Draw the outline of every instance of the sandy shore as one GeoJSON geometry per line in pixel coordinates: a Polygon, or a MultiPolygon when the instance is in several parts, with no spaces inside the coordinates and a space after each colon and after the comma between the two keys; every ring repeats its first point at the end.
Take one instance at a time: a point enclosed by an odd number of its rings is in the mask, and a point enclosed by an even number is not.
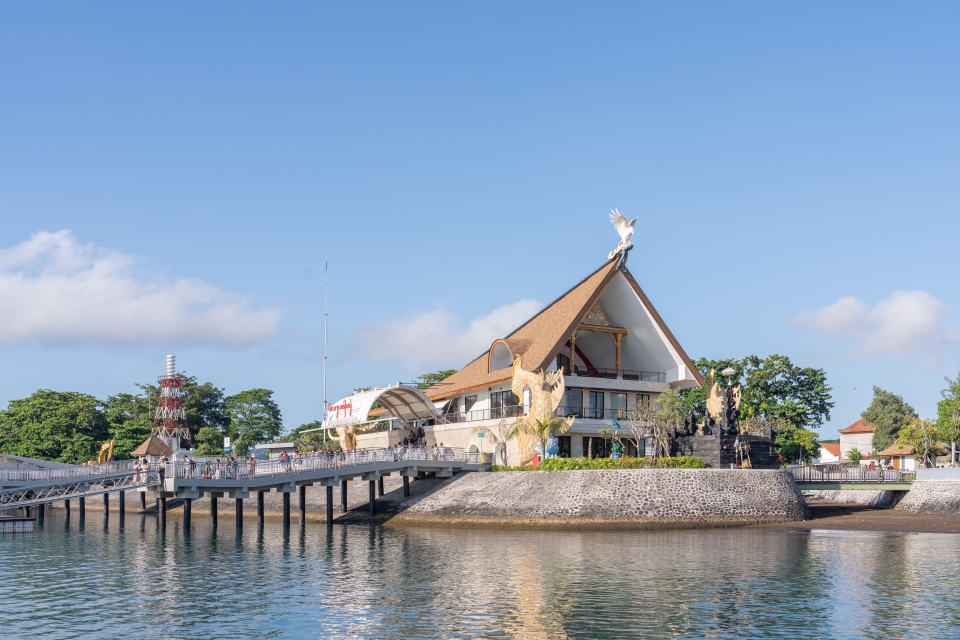
{"type": "Polygon", "coordinates": [[[771,524],[755,525],[756,528],[777,529],[785,528],[806,530],[817,529],[904,532],[915,533],[960,533],[960,516],[948,516],[919,514],[890,509],[882,509],[853,504],[844,504],[811,499],[807,501],[812,513],[811,519],[788,524],[771,524]]]}

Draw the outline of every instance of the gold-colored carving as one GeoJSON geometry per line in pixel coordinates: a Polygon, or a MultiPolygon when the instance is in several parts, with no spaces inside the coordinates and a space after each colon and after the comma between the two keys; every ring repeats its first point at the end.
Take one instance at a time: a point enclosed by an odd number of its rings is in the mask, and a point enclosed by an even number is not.
{"type": "Polygon", "coordinates": [[[336,428],[343,451],[353,451],[357,449],[357,426],[349,426],[347,427],[338,427],[336,428]]]}
{"type": "Polygon", "coordinates": [[[596,302],[593,306],[585,318],[583,324],[599,326],[610,326],[610,324],[604,313],[600,302],[596,302]]]}
{"type": "MultiPolygon", "coordinates": [[[[535,372],[529,372],[522,369],[522,356],[518,355],[514,361],[511,389],[522,404],[524,396],[524,391],[528,389],[530,396],[530,408],[527,414],[517,418],[517,439],[522,464],[528,462],[534,453],[535,442],[526,429],[521,428],[525,425],[533,425],[538,421],[554,416],[564,396],[565,386],[562,370],[546,372],[541,369],[535,372]]],[[[557,431],[561,433],[569,429],[573,422],[574,418],[564,418],[564,426],[557,431]]]]}
{"type": "MultiPolygon", "coordinates": [[[[719,419],[723,411],[723,390],[719,383],[715,381],[715,372],[712,368],[706,382],[709,387],[709,391],[706,401],[706,408],[710,416],[715,419],[719,419]]],[[[742,394],[740,384],[732,389],[732,394],[735,408],[739,409],[742,394]]]]}

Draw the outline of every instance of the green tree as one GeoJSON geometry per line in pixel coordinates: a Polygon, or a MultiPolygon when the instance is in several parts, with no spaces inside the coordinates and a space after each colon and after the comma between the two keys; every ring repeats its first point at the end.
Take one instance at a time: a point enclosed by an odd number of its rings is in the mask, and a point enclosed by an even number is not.
{"type": "MultiPolygon", "coordinates": [[[[208,382],[200,384],[195,376],[187,376],[181,373],[181,392],[188,426],[192,434],[197,432],[204,427],[212,427],[218,430],[224,435],[228,435],[227,430],[230,421],[224,410],[224,390],[208,382]]],[[[157,385],[149,384],[137,385],[143,392],[147,405],[152,409],[156,407],[161,388],[157,385]]]]}
{"type": "Polygon", "coordinates": [[[0,411],[0,453],[71,463],[80,463],[96,458],[101,444],[108,439],[108,424],[101,409],[101,403],[93,396],[75,392],[59,392],[41,389],[27,398],[10,401],[6,410],[0,411]]]}
{"type": "Polygon", "coordinates": [[[224,435],[220,430],[214,427],[206,426],[192,434],[195,454],[203,456],[208,456],[223,455],[224,451],[224,435]]]}
{"type": "Polygon", "coordinates": [[[956,380],[952,380],[948,377],[944,378],[948,386],[941,391],[942,400],[937,403],[937,418],[936,425],[944,441],[951,445],[951,466],[956,464],[956,455],[957,443],[960,439],[960,372],[958,372],[956,380]]]}
{"type": "Polygon", "coordinates": [[[775,439],[775,448],[787,463],[801,463],[819,457],[821,443],[817,433],[810,430],[795,426],[785,420],[779,419],[773,428],[776,434],[775,439]]]}
{"type": "MultiPolygon", "coordinates": [[[[301,425],[278,439],[278,442],[293,442],[301,446],[311,447],[324,445],[324,435],[323,431],[316,431],[316,429],[321,429],[323,425],[321,421],[313,421],[301,425]],[[309,433],[302,433],[307,430],[309,433]]],[[[326,439],[326,444],[331,444],[329,434],[326,439]]]]}
{"type": "Polygon", "coordinates": [[[233,443],[239,455],[243,455],[256,443],[274,441],[283,430],[280,408],[272,399],[273,391],[258,388],[244,391],[226,398],[223,404],[225,413],[229,419],[229,432],[233,439],[233,443]]]}
{"type": "Polygon", "coordinates": [[[853,448],[849,451],[848,455],[850,462],[854,465],[859,465],[863,455],[857,448],[853,448]]]}
{"type": "Polygon", "coordinates": [[[103,412],[109,426],[109,433],[115,444],[113,455],[114,459],[126,459],[130,457],[131,452],[150,436],[152,425],[152,418],[154,411],[144,396],[125,393],[109,396],[103,406],[103,412]]]}
{"type": "Polygon", "coordinates": [[[873,391],[874,396],[869,406],[861,415],[865,423],[873,426],[875,430],[872,439],[872,446],[874,451],[881,452],[891,445],[897,438],[900,431],[912,421],[915,416],[915,410],[909,404],[905,403],[902,397],[874,386],[873,391]]]}
{"type": "Polygon", "coordinates": [[[441,382],[458,371],[455,369],[450,369],[448,370],[440,370],[436,372],[423,374],[417,377],[415,382],[418,388],[425,389],[441,382]]]}
{"type": "MultiPolygon", "coordinates": [[[[712,369],[715,373],[715,380],[724,386],[728,379],[719,372],[729,367],[736,372],[729,380],[734,386],[740,385],[742,390],[741,417],[744,421],[754,417],[769,419],[782,419],[797,427],[809,430],[817,428],[830,418],[830,411],[834,405],[824,369],[794,366],[788,357],[774,354],[764,359],[752,355],[740,360],[731,359],[711,360],[702,358],[696,361],[696,366],[705,379],[712,369]]],[[[705,386],[682,391],[680,395],[683,401],[683,413],[693,410],[701,417],[705,414],[705,402],[709,389],[705,386]]]]}
{"type": "Polygon", "coordinates": [[[908,445],[912,445],[914,449],[914,457],[925,467],[932,467],[931,459],[942,451],[940,443],[940,433],[933,421],[915,418],[900,430],[896,442],[897,446],[901,448],[908,445]]]}

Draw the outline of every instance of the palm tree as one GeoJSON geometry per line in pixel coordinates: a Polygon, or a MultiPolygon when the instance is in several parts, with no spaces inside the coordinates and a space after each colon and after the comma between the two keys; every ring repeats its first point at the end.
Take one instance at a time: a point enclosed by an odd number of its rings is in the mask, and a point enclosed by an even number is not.
{"type": "Polygon", "coordinates": [[[484,426],[475,427],[472,431],[475,434],[483,433],[490,436],[497,444],[501,445],[501,458],[503,465],[507,465],[508,458],[507,445],[508,440],[516,436],[515,429],[513,424],[509,424],[502,418],[494,430],[484,426]]]}
{"type": "Polygon", "coordinates": [[[510,437],[515,437],[522,433],[524,433],[541,444],[541,452],[545,455],[548,438],[564,433],[572,426],[573,419],[564,420],[554,416],[547,416],[536,420],[532,420],[520,418],[515,423],[510,433],[510,437]]]}

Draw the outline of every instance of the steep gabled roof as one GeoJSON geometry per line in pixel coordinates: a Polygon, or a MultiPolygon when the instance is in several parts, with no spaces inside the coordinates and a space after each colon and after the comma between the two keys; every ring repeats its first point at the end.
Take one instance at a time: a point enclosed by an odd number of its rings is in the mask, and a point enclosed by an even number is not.
{"type": "Polygon", "coordinates": [[[821,443],[821,448],[827,451],[831,454],[835,456],[839,457],[841,451],[839,443],[821,443]]]}
{"type": "Polygon", "coordinates": [[[841,434],[853,434],[872,433],[875,431],[875,427],[864,422],[865,421],[861,418],[846,428],[838,432],[841,434]]]}
{"type": "MultiPolygon", "coordinates": [[[[552,359],[584,319],[617,272],[617,258],[605,264],[551,303],[527,322],[500,341],[506,344],[513,357],[522,356],[524,369],[532,371],[549,367],[552,359]]],[[[450,377],[426,390],[425,394],[433,400],[439,400],[453,395],[502,383],[510,380],[513,375],[509,366],[489,371],[490,358],[488,350],[450,377]]],[[[658,326],[700,384],[704,383],[699,373],[629,272],[624,269],[623,273],[627,281],[647,308],[658,326]]]]}

